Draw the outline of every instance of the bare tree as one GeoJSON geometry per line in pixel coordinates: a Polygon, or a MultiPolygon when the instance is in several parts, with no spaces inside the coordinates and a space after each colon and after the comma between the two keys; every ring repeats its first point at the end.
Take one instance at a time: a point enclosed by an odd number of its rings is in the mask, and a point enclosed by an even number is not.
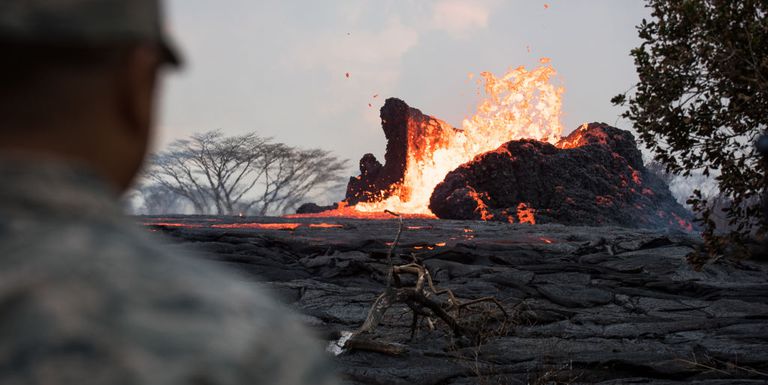
{"type": "Polygon", "coordinates": [[[260,199],[254,202],[259,204],[259,215],[266,215],[269,211],[282,212],[294,209],[307,198],[308,194],[314,189],[319,186],[329,187],[344,180],[338,175],[346,169],[346,161],[341,161],[327,151],[317,149],[311,150],[303,150],[286,147],[278,149],[278,155],[275,162],[265,169],[264,189],[260,199]]]}
{"type": "Polygon", "coordinates": [[[143,213],[149,215],[155,215],[178,211],[185,203],[186,199],[161,185],[155,184],[148,184],[135,189],[135,194],[141,198],[142,204],[140,210],[143,213]]]}
{"type": "Polygon", "coordinates": [[[340,174],[346,167],[346,162],[338,159],[327,151],[319,150],[303,150],[276,143],[252,133],[238,136],[224,136],[219,130],[193,135],[190,139],[176,141],[165,151],[154,156],[147,175],[156,184],[190,201],[197,212],[202,214],[213,213],[224,215],[253,211],[263,215],[273,212],[283,212],[296,206],[314,190],[332,186],[340,182],[340,174]],[[256,192],[261,187],[261,193],[256,192]]]}

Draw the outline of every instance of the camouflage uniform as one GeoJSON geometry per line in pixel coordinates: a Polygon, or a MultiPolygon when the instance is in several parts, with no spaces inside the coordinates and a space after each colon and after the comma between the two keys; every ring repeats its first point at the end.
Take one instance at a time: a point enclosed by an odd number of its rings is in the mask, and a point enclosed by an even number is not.
{"type": "Polygon", "coordinates": [[[59,165],[29,166],[0,161],[0,343],[0,384],[283,384],[334,384],[320,348],[293,316],[240,277],[196,257],[174,255],[159,247],[153,236],[124,217],[110,192],[97,178],[75,169],[59,165]]]}
{"type": "MultiPolygon", "coordinates": [[[[0,384],[272,384],[334,384],[320,347],[290,313],[236,274],[188,254],[179,255],[161,247],[153,236],[121,215],[115,196],[100,179],[77,168],[33,158],[11,160],[0,155],[0,384]]],[[[108,45],[141,42],[161,47],[165,64],[179,64],[178,56],[164,33],[160,0],[1,0],[0,5],[0,41],[19,44],[108,45]]]]}

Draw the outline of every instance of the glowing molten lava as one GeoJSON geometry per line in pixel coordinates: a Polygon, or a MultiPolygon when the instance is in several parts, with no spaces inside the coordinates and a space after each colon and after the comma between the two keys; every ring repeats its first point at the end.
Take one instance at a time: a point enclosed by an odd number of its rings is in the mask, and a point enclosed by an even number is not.
{"type": "Polygon", "coordinates": [[[526,203],[519,203],[517,210],[517,214],[519,222],[520,223],[536,224],[535,218],[534,209],[530,208],[526,203]]]}
{"type": "MultiPolygon", "coordinates": [[[[417,127],[409,127],[408,148],[405,173],[402,183],[394,186],[394,194],[375,202],[360,202],[354,207],[357,212],[373,213],[388,210],[395,212],[433,216],[428,206],[430,198],[435,188],[449,172],[479,155],[496,149],[504,143],[520,139],[534,139],[555,144],[559,141],[562,133],[561,114],[561,95],[565,89],[552,85],[551,80],[556,73],[547,59],[541,59],[543,66],[530,71],[522,67],[511,69],[500,78],[486,71],[480,74],[486,99],[479,103],[475,116],[463,121],[461,129],[454,128],[442,121],[434,119],[427,122],[409,121],[409,125],[421,125],[417,127]]],[[[519,221],[535,223],[532,209],[526,208],[519,221]]]]}
{"type": "MultiPolygon", "coordinates": [[[[350,206],[345,202],[341,201],[336,209],[312,214],[292,214],[284,215],[283,217],[288,219],[309,218],[345,218],[395,220],[396,217],[384,211],[384,209],[376,212],[365,212],[357,210],[355,206],[350,206]]],[[[414,219],[430,219],[435,217],[431,212],[429,214],[411,213],[402,213],[403,218],[414,219]]]]}
{"type": "Polygon", "coordinates": [[[302,225],[298,223],[234,223],[232,224],[222,224],[212,225],[211,228],[224,229],[249,229],[272,230],[286,230],[290,231],[295,230],[302,225]]]}

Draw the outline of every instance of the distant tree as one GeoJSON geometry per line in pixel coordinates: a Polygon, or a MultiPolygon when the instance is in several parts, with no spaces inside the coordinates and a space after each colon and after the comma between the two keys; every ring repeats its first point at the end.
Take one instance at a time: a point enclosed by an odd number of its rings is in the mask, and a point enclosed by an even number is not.
{"type": "Polygon", "coordinates": [[[755,150],[755,141],[766,129],[768,120],[768,0],[648,0],[648,6],[652,11],[651,21],[643,20],[638,29],[642,44],[631,51],[640,78],[633,96],[619,95],[612,100],[613,104],[628,105],[628,110],[622,115],[632,121],[642,140],[668,172],[686,176],[696,173],[716,177],[721,195],[731,201],[724,209],[732,229],[726,236],[715,233],[712,206],[698,189],[688,201],[699,214],[709,253],[720,253],[728,246],[732,252],[747,251],[742,246],[751,233],[763,237],[768,229],[764,221],[757,221],[761,216],[759,196],[766,186],[766,170],[755,150]]]}
{"type": "Polygon", "coordinates": [[[149,177],[159,185],[189,200],[193,205],[196,212],[203,214],[210,213],[211,207],[216,214],[233,214],[235,205],[249,192],[254,188],[260,176],[258,172],[263,170],[274,159],[272,146],[267,144],[266,140],[254,134],[226,137],[218,130],[194,135],[190,139],[179,140],[171,144],[168,149],[154,156],[148,172],[149,177]]]}
{"type": "Polygon", "coordinates": [[[141,199],[142,204],[138,211],[147,215],[155,215],[173,212],[178,212],[179,208],[183,206],[185,198],[162,185],[156,184],[147,184],[134,189],[134,195],[141,199]]]}
{"type": "Polygon", "coordinates": [[[214,213],[220,215],[229,215],[244,212],[254,211],[262,215],[274,212],[282,212],[294,207],[314,190],[332,186],[342,181],[340,174],[346,167],[346,161],[339,160],[329,152],[321,150],[303,150],[276,143],[252,133],[238,136],[224,136],[219,130],[194,135],[190,138],[172,143],[167,150],[153,156],[147,175],[154,184],[189,201],[199,214],[214,213]]]}
{"type": "Polygon", "coordinates": [[[261,197],[253,202],[259,209],[258,213],[263,216],[270,212],[284,212],[294,209],[306,199],[309,194],[319,186],[332,187],[344,180],[339,174],[346,169],[347,162],[339,160],[326,151],[317,149],[303,150],[293,148],[281,147],[278,151],[274,162],[268,167],[264,168],[264,183],[261,197]]]}

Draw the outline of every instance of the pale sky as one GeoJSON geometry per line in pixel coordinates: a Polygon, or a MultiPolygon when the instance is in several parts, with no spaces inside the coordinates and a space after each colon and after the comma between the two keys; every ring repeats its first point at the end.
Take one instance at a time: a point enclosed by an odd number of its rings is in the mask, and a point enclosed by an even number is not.
{"type": "Polygon", "coordinates": [[[637,77],[629,51],[640,43],[635,27],[649,13],[641,0],[313,0],[171,0],[169,4],[170,28],[188,63],[184,71],[170,75],[164,90],[157,147],[196,132],[219,128],[230,135],[252,131],[291,145],[324,148],[351,160],[350,177],[363,153],[372,152],[382,161],[385,142],[378,115],[386,97],[399,97],[412,106],[457,126],[475,110],[477,85],[467,75],[488,70],[500,76],[508,67],[536,67],[540,58],[547,56],[558,73],[557,84],[565,86],[562,120],[568,132],[589,121],[601,121],[629,129],[628,123],[617,118],[621,111],[610,104],[610,98],[634,85],[637,77]]]}

